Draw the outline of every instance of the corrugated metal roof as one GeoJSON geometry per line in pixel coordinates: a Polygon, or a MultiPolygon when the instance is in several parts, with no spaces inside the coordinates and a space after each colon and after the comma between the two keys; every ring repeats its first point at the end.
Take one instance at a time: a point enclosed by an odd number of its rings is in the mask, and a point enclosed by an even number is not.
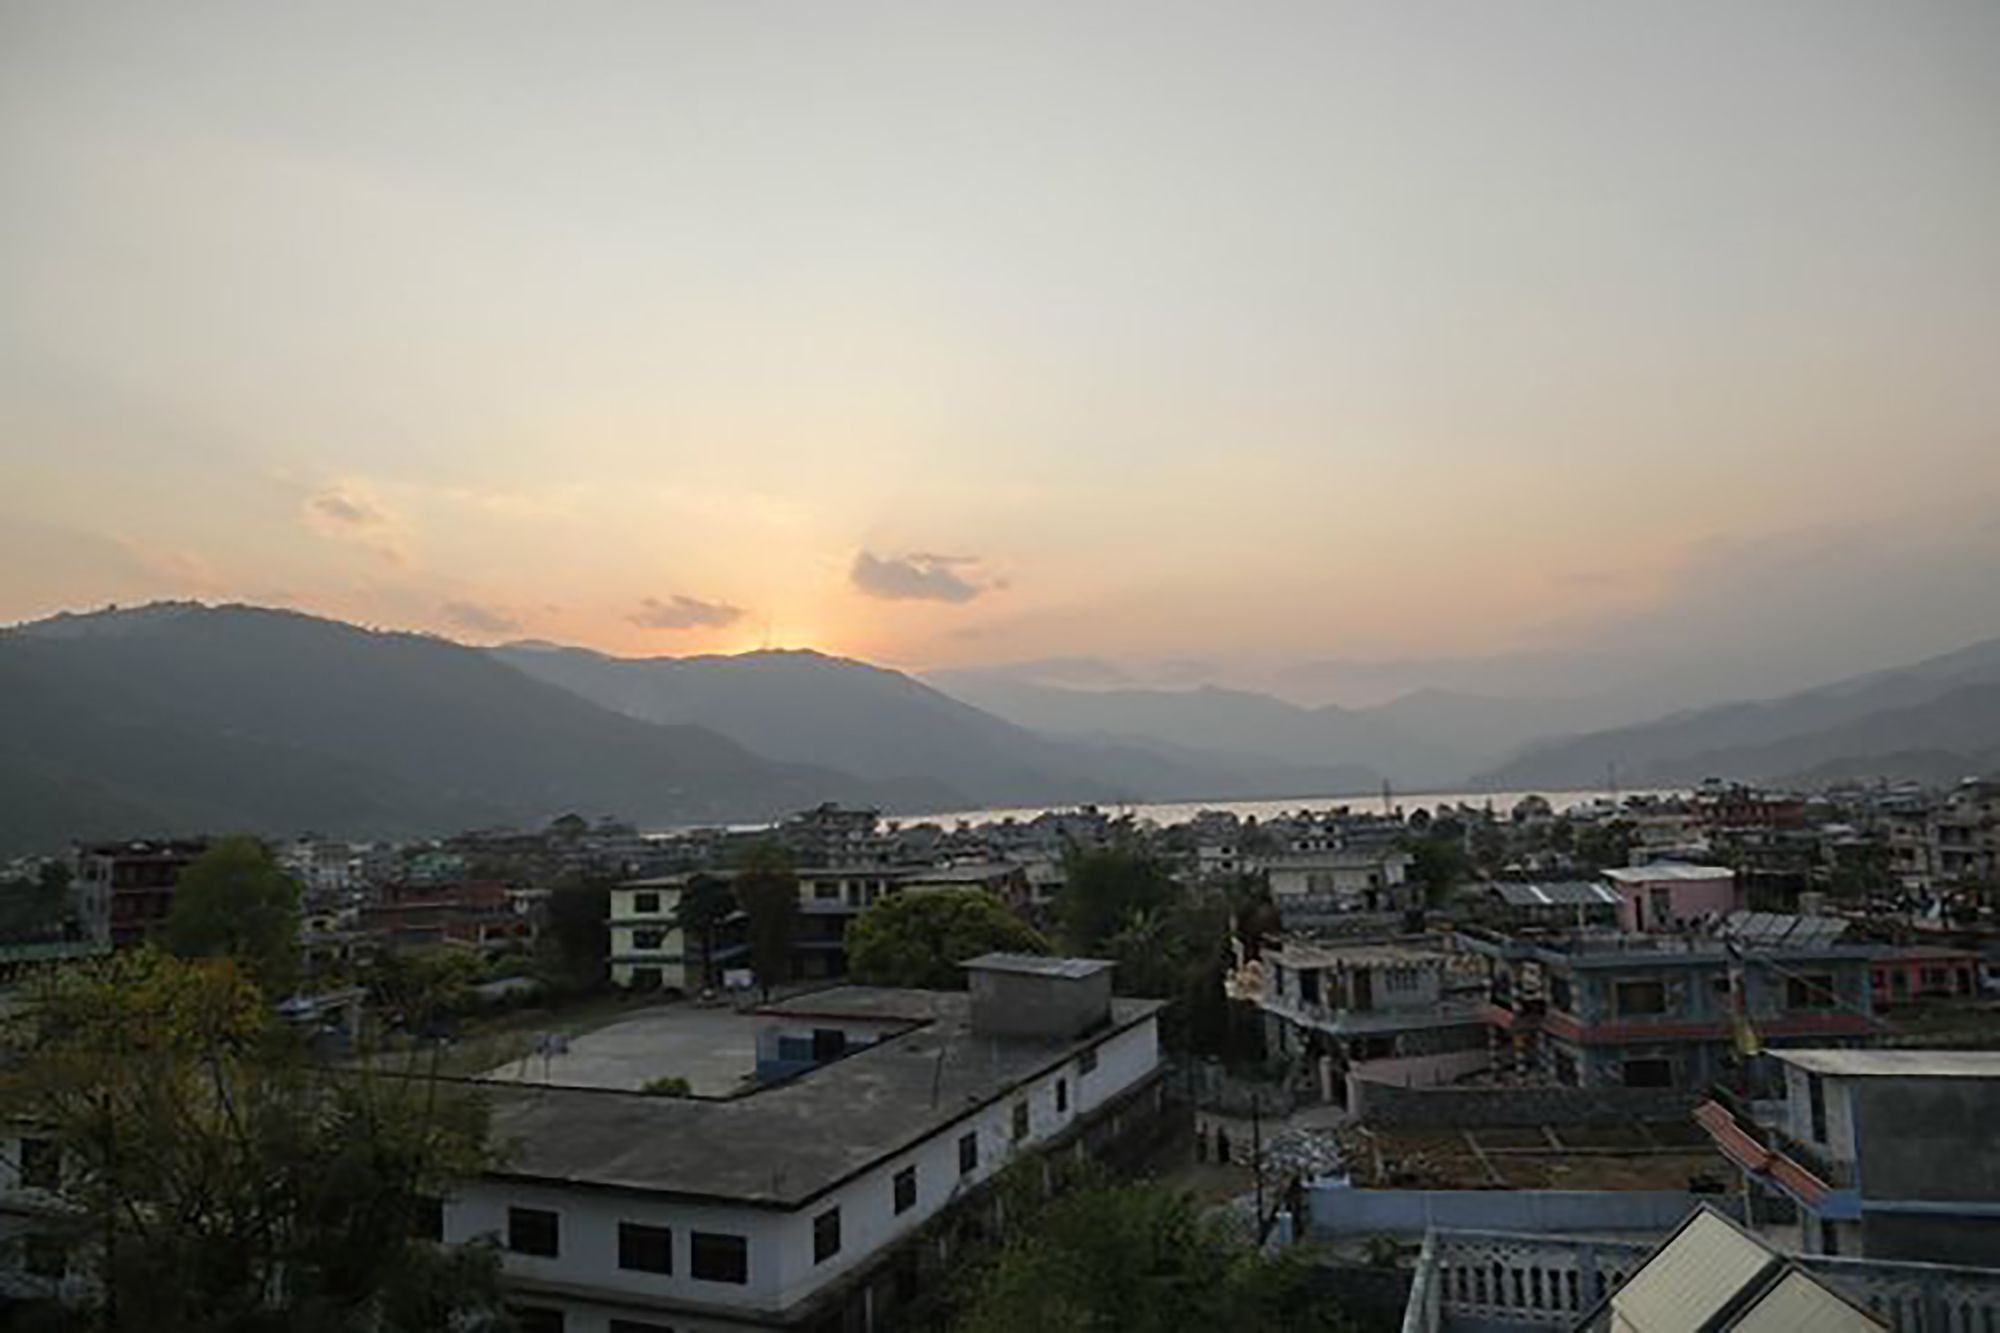
{"type": "Polygon", "coordinates": [[[1728,1327],[1739,1333],[1873,1333],[1884,1326],[1806,1273],[1795,1269],[1782,1278],[1728,1327]]]}
{"type": "Polygon", "coordinates": [[[1613,1313],[1627,1326],[1641,1333],[1680,1333],[1703,1326],[1778,1261],[1771,1250],[1705,1208],[1692,1217],[1612,1298],[1613,1313]]]}
{"type": "Polygon", "coordinates": [[[1540,881],[1536,882],[1494,882],[1491,887],[1507,905],[1527,907],[1541,906],[1600,905],[1617,906],[1621,901],[1620,896],[1602,884],[1594,881],[1540,881]]]}
{"type": "Polygon", "coordinates": [[[1770,1054],[1788,1063],[1821,1075],[1857,1077],[1942,1077],[1988,1079],[2000,1078],[2000,1052],[1937,1050],[1901,1050],[1773,1049],[1770,1054]]]}

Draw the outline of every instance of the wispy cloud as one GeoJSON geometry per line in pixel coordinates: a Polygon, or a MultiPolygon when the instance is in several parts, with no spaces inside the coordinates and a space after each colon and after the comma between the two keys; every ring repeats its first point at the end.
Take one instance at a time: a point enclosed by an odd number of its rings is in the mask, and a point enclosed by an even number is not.
{"type": "Polygon", "coordinates": [[[474,602],[460,600],[447,602],[439,609],[445,619],[458,628],[481,634],[504,634],[516,632],[521,628],[521,622],[503,610],[474,602]]]}
{"type": "Polygon", "coordinates": [[[858,552],[850,572],[851,583],[866,595],[887,600],[923,600],[956,603],[966,603],[1003,584],[996,580],[984,580],[969,572],[981,563],[978,557],[913,551],[899,556],[879,557],[865,550],[858,552]]]}
{"type": "Polygon", "coordinates": [[[674,594],[664,599],[648,597],[643,600],[639,609],[627,617],[631,623],[649,629],[676,630],[725,627],[743,619],[744,609],[725,603],[708,601],[681,594],[674,594]]]}
{"type": "Polygon", "coordinates": [[[388,562],[399,566],[408,563],[409,555],[402,524],[395,514],[378,501],[356,488],[349,486],[337,486],[314,492],[305,498],[303,511],[306,524],[320,535],[366,547],[388,562]]]}

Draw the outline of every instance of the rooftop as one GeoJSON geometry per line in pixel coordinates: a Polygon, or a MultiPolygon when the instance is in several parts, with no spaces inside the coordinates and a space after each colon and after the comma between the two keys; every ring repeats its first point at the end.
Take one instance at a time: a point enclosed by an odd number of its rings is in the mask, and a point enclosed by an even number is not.
{"type": "Polygon", "coordinates": [[[1621,897],[1597,881],[1573,880],[1538,882],[1493,882],[1489,888],[1510,906],[1620,905],[1621,897]]]}
{"type": "Polygon", "coordinates": [[[1453,957],[1449,952],[1422,940],[1406,942],[1382,941],[1362,941],[1351,943],[1296,939],[1286,939],[1275,949],[1267,951],[1275,960],[1291,967],[1313,968],[1331,966],[1362,967],[1386,967],[1446,963],[1453,957]]]}
{"type": "Polygon", "coordinates": [[[1773,1049],[1770,1053],[1780,1060],[1817,1074],[1853,1077],[1898,1077],[2000,1079],[2000,1052],[1929,1050],[1899,1050],[1773,1049]]]}
{"type": "MultiPolygon", "coordinates": [[[[771,1207],[794,1208],[886,1157],[893,1156],[1105,1038],[1150,1020],[1163,1006],[1155,1000],[1114,999],[1111,1025],[1072,1040],[995,1039],[972,1032],[968,996],[959,993],[901,992],[930,1008],[932,1019],[796,1079],[730,1100],[698,1100],[603,1089],[488,1083],[494,1140],[510,1149],[499,1174],[620,1190],[660,1192],[771,1207]]],[[[844,987],[809,997],[816,1012],[828,1012],[849,1002],[880,1017],[896,992],[862,990],[844,999],[844,987]]]]}
{"type": "Polygon", "coordinates": [[[1115,967],[1111,960],[991,952],[969,960],[961,965],[967,969],[1069,979],[1082,979],[1115,967]]]}
{"type": "Polygon", "coordinates": [[[1639,867],[1620,867],[1608,869],[1602,872],[1605,877],[1621,884],[1639,884],[1669,881],[1710,881],[1734,877],[1735,872],[1727,867],[1697,865],[1680,862],[1662,861],[1639,867]]]}

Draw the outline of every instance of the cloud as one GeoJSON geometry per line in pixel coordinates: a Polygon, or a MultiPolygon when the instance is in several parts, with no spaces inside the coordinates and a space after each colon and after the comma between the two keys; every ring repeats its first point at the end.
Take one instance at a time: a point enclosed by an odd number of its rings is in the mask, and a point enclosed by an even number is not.
{"type": "Polygon", "coordinates": [[[858,552],[849,575],[853,585],[867,596],[889,600],[923,600],[962,604],[1005,584],[992,580],[981,580],[958,571],[978,565],[979,557],[917,552],[881,558],[866,550],[858,552]]]}
{"type": "Polygon", "coordinates": [[[517,619],[498,609],[467,601],[449,601],[440,608],[441,614],[456,627],[480,634],[504,634],[518,631],[522,625],[517,619]]]}
{"type": "Polygon", "coordinates": [[[664,600],[648,597],[642,603],[640,609],[628,617],[631,623],[645,628],[671,630],[726,627],[742,619],[745,614],[743,609],[726,603],[710,602],[680,594],[673,594],[664,600]]]}
{"type": "Polygon", "coordinates": [[[310,497],[307,503],[310,510],[322,518],[335,524],[359,528],[378,527],[386,524],[386,516],[369,501],[335,489],[310,497]]]}
{"type": "Polygon", "coordinates": [[[335,487],[310,494],[304,502],[304,516],[306,524],[322,536],[363,546],[390,563],[399,566],[408,563],[409,556],[403,526],[395,514],[353,487],[335,487]]]}

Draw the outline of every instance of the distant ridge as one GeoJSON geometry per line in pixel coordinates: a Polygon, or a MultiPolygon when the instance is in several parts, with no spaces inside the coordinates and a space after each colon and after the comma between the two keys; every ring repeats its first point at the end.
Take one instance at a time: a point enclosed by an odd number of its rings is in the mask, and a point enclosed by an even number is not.
{"type": "Polygon", "coordinates": [[[73,838],[226,830],[373,835],[439,833],[484,823],[540,821],[567,810],[621,814],[648,824],[771,817],[827,798],[913,806],[962,801],[962,794],[942,783],[874,783],[834,770],[769,761],[704,727],[656,726],[611,712],[518,672],[480,651],[431,636],[373,631],[299,613],[251,607],[164,603],[45,620],[0,632],[0,850],[52,849],[73,838]]]}
{"type": "Polygon", "coordinates": [[[1811,782],[1871,776],[1942,781],[2000,770],[2000,638],[1907,666],[1864,674],[1793,694],[1678,713],[1641,725],[1605,730],[1539,745],[1477,780],[1498,785],[1556,785],[1597,782],[1614,766],[1621,778],[1636,783],[1683,783],[1713,776],[1765,781],[1811,782]]]}

